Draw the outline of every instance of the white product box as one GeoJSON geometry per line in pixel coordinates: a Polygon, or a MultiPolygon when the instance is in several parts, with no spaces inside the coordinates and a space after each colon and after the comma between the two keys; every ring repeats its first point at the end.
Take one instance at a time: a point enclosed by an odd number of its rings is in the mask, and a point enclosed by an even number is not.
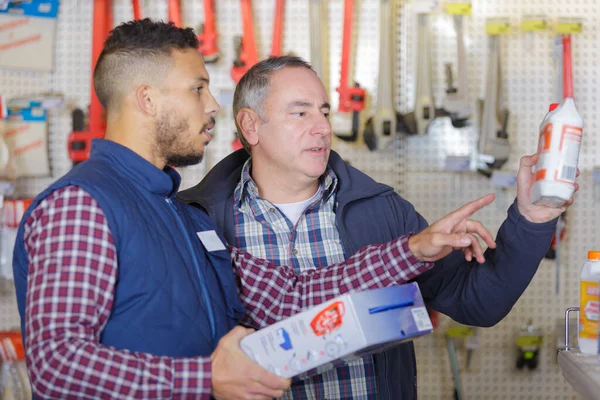
{"type": "Polygon", "coordinates": [[[3,138],[9,150],[12,161],[10,168],[14,168],[13,175],[19,178],[24,177],[45,177],[50,176],[51,172],[50,168],[47,117],[47,112],[36,103],[30,108],[26,108],[18,110],[8,108],[8,119],[5,124],[3,138]]]}
{"type": "Polygon", "coordinates": [[[41,71],[53,71],[54,65],[55,37],[59,4],[59,0],[31,0],[10,2],[0,9],[0,67],[41,71]]]}
{"type": "Polygon", "coordinates": [[[432,332],[433,328],[417,284],[413,283],[386,288],[352,293],[343,295],[250,334],[242,339],[241,346],[247,355],[264,368],[280,376],[292,377],[340,359],[347,361],[369,354],[379,352],[392,345],[432,332]]]}

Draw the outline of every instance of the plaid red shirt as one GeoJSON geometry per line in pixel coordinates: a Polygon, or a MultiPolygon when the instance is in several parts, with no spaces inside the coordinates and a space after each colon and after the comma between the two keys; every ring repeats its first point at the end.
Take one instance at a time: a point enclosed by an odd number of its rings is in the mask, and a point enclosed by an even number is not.
{"type": "MultiPolygon", "coordinates": [[[[99,343],[101,334],[112,311],[118,266],[116,247],[105,216],[95,200],[79,187],[67,187],[54,192],[43,200],[30,215],[24,225],[25,245],[29,259],[29,270],[25,316],[27,359],[30,378],[38,396],[66,399],[102,398],[211,398],[211,357],[176,358],[119,350],[99,343]]],[[[430,269],[434,264],[417,262],[408,248],[408,235],[386,244],[367,247],[343,263],[298,274],[291,267],[279,267],[230,247],[233,270],[240,280],[240,296],[248,311],[247,319],[253,326],[262,327],[352,290],[363,290],[403,283],[430,269]]]]}

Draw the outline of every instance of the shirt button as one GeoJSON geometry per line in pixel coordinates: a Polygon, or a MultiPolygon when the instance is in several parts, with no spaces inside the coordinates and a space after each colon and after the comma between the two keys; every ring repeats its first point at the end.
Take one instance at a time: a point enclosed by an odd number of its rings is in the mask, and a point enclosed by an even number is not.
{"type": "Polygon", "coordinates": [[[274,213],[275,211],[275,209],[271,207],[269,210],[270,212],[274,213]]]}
{"type": "Polygon", "coordinates": [[[297,249],[293,249],[293,254],[296,255],[298,254],[298,250],[297,249]]]}

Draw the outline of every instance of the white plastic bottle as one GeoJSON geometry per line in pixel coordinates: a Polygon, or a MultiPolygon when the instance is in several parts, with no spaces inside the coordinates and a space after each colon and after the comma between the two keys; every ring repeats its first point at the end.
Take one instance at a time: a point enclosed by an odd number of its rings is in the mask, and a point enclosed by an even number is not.
{"type": "Polygon", "coordinates": [[[598,354],[598,333],[599,327],[598,323],[600,312],[600,290],[599,286],[600,276],[600,251],[588,251],[588,258],[583,267],[580,276],[580,300],[579,323],[579,348],[582,353],[591,354],[598,354]]]}
{"type": "Polygon", "coordinates": [[[559,104],[553,104],[541,124],[538,145],[538,153],[540,157],[535,167],[535,182],[531,190],[531,200],[535,204],[558,208],[571,198],[573,193],[583,129],[583,120],[576,107],[573,98],[567,97],[559,104]]]}

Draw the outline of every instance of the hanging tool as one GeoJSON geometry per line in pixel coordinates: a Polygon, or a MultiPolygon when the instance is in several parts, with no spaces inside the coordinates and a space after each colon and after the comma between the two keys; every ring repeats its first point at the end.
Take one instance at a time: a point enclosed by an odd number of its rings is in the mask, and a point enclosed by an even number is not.
{"type": "Polygon", "coordinates": [[[467,370],[471,370],[471,363],[475,350],[479,348],[479,339],[477,334],[478,328],[476,327],[471,327],[472,335],[465,338],[465,346],[467,350],[466,353],[466,361],[465,366],[467,370]]]}
{"type": "Polygon", "coordinates": [[[369,150],[384,149],[396,138],[396,113],[393,106],[393,63],[392,56],[394,52],[392,23],[393,17],[393,8],[391,0],[381,0],[380,5],[380,36],[379,69],[377,99],[375,115],[368,119],[363,138],[369,150]]]}
{"type": "Polygon", "coordinates": [[[360,113],[364,107],[365,95],[365,91],[356,81],[352,87],[348,84],[350,75],[351,63],[352,35],[352,31],[354,16],[354,0],[344,0],[344,15],[343,36],[340,79],[340,85],[336,90],[339,94],[339,99],[338,112],[343,113],[352,112],[352,126],[350,136],[345,132],[336,132],[336,136],[344,141],[353,142],[357,140],[359,127],[360,113]]]}
{"type": "Polygon", "coordinates": [[[480,171],[486,175],[490,173],[490,169],[500,169],[508,159],[510,151],[510,146],[508,140],[507,127],[509,115],[509,111],[505,110],[499,119],[498,112],[500,97],[501,80],[500,63],[500,40],[499,35],[489,35],[488,39],[489,45],[489,51],[487,67],[486,87],[485,98],[482,106],[480,103],[480,109],[482,108],[480,121],[479,155],[485,165],[480,171]]]}
{"type": "MultiPolygon", "coordinates": [[[[571,35],[564,35],[554,42],[554,56],[557,61],[558,69],[558,102],[568,97],[574,98],[572,71],[571,35]]],[[[566,235],[566,212],[563,212],[559,217],[549,250],[544,258],[555,260],[555,293],[557,296],[560,292],[560,245],[566,235]]]]}
{"type": "MultiPolygon", "coordinates": [[[[197,36],[199,42],[198,51],[203,55],[205,63],[213,63],[217,61],[220,55],[217,45],[217,39],[216,20],[214,4],[214,0],[204,0],[204,13],[205,17],[204,22],[200,27],[198,31],[200,32],[197,36]]],[[[168,5],[168,20],[173,22],[177,27],[182,27],[182,17],[181,0],[169,0],[168,5]]]]}
{"type": "Polygon", "coordinates": [[[133,12],[133,19],[136,20],[140,20],[142,19],[141,6],[140,0],[131,0],[133,12]]]}
{"type": "Polygon", "coordinates": [[[231,76],[235,83],[238,83],[239,81],[246,72],[249,69],[258,62],[258,56],[254,34],[252,10],[252,4],[251,0],[240,0],[243,23],[243,36],[241,37],[237,36],[234,40],[236,51],[236,58],[233,63],[231,71],[231,76]]]}
{"type": "Polygon", "coordinates": [[[168,21],[172,22],[178,27],[182,27],[181,8],[180,0],[168,0],[168,21]]]}
{"type": "Polygon", "coordinates": [[[458,400],[462,400],[464,398],[463,395],[462,385],[458,363],[455,348],[454,341],[451,337],[447,337],[447,344],[450,363],[454,382],[454,399],[458,400]]]}
{"type": "Polygon", "coordinates": [[[443,109],[447,112],[450,117],[454,127],[459,128],[467,126],[472,112],[468,95],[467,55],[465,49],[463,27],[463,15],[454,15],[453,17],[457,40],[458,74],[458,83],[457,87],[453,87],[452,64],[446,64],[446,84],[447,82],[446,96],[443,102],[443,109]]]}
{"type": "Polygon", "coordinates": [[[103,48],[104,42],[108,35],[112,26],[112,0],[95,0],[93,12],[94,20],[93,25],[91,75],[91,90],[89,112],[89,120],[87,130],[84,130],[85,123],[82,110],[77,109],[73,111],[73,130],[70,134],[68,140],[68,146],[69,158],[73,161],[74,165],[86,160],[89,156],[92,139],[104,137],[106,126],[103,117],[103,109],[96,95],[93,82],[93,73],[99,56],[103,48]]]}
{"type": "Polygon", "coordinates": [[[431,57],[431,40],[430,17],[429,13],[417,13],[417,62],[416,77],[415,100],[414,111],[399,117],[398,124],[399,131],[411,134],[425,134],[431,121],[437,116],[433,99],[431,57]]]}
{"type": "Polygon", "coordinates": [[[216,27],[216,16],[214,0],[204,0],[204,22],[200,27],[198,36],[199,46],[198,50],[203,55],[205,63],[214,63],[218,61],[220,54],[217,43],[218,34],[216,27]]]}
{"type": "Polygon", "coordinates": [[[283,32],[284,12],[284,8],[285,4],[284,0],[275,0],[275,7],[273,29],[272,39],[271,54],[269,54],[273,57],[280,56],[282,55],[282,42],[283,32]]]}
{"type": "Polygon", "coordinates": [[[328,56],[327,43],[328,33],[326,19],[327,11],[326,4],[320,0],[310,0],[309,6],[310,20],[310,61],[313,68],[323,83],[325,88],[329,91],[329,81],[327,73],[326,75],[328,56]]]}
{"type": "Polygon", "coordinates": [[[532,320],[530,319],[526,325],[522,325],[516,342],[517,348],[517,358],[516,365],[517,369],[522,369],[526,366],[531,370],[537,369],[538,365],[539,352],[543,343],[543,333],[532,324],[532,320]]]}

